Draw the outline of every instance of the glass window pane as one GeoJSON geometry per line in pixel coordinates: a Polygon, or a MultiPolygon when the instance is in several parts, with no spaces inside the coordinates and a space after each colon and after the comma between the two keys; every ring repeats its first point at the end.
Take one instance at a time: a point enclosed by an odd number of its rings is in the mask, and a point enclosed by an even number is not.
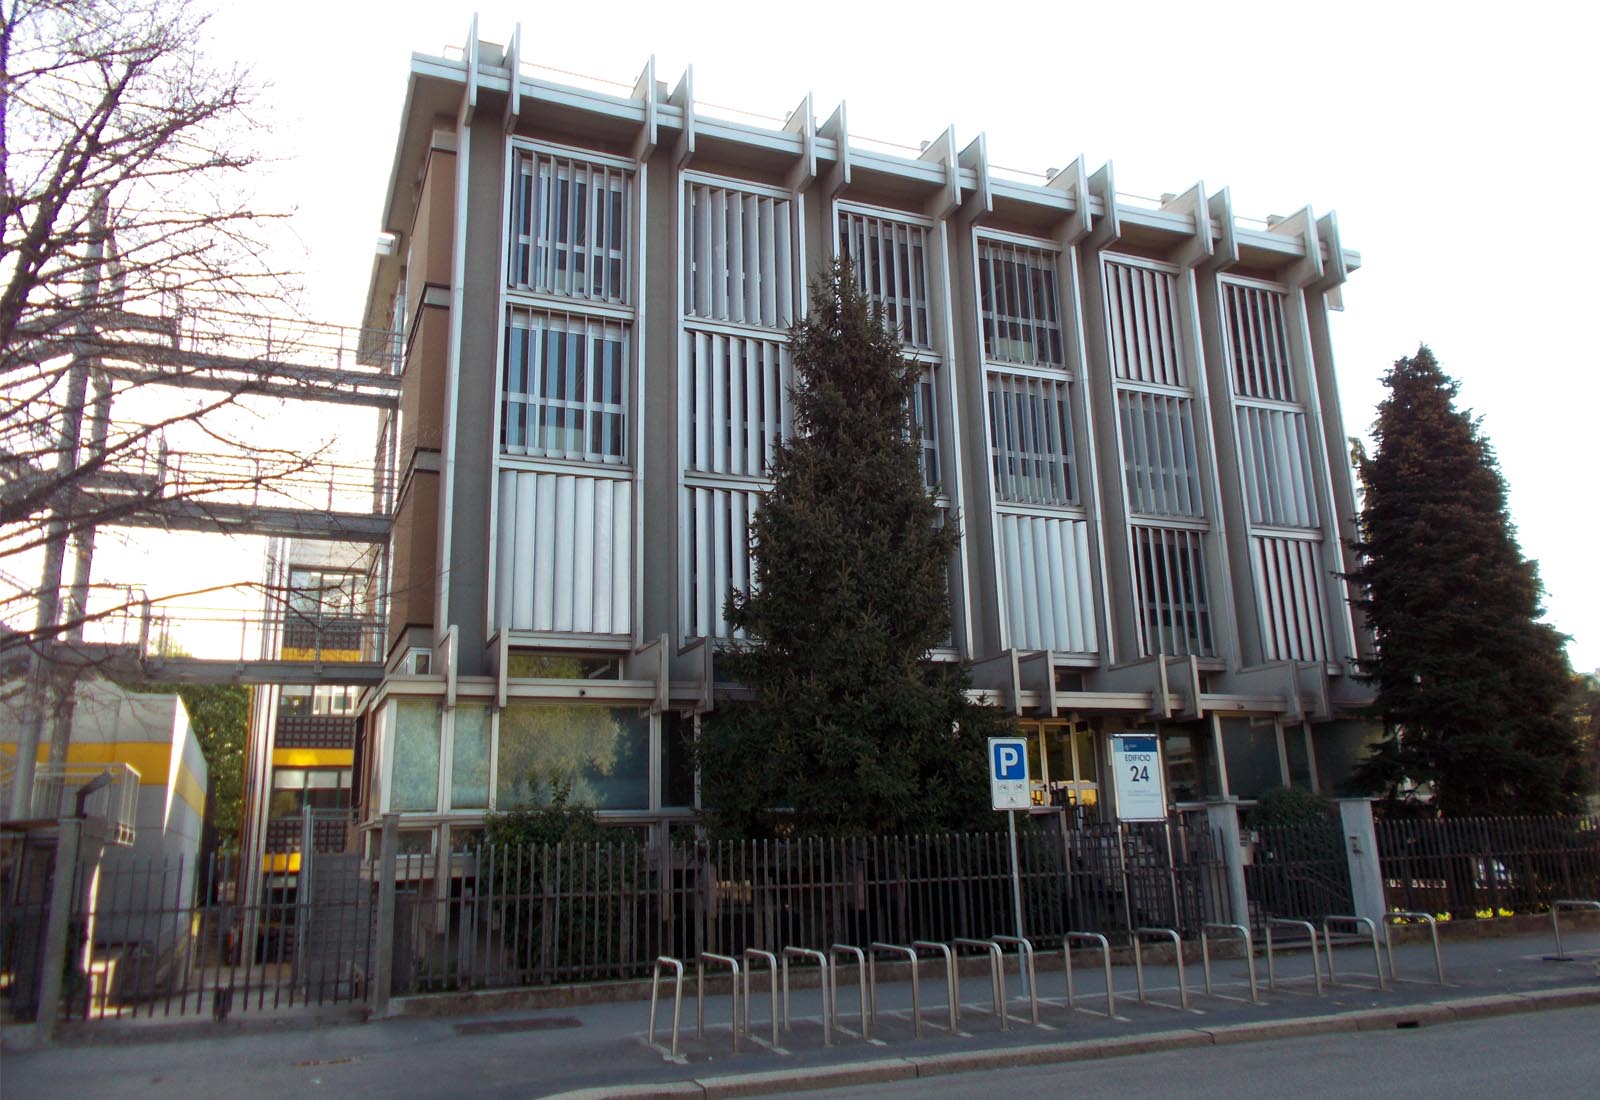
{"type": "Polygon", "coordinates": [[[1275,726],[1271,720],[1253,720],[1246,718],[1222,718],[1221,722],[1222,738],[1230,791],[1235,798],[1256,799],[1269,790],[1283,785],[1275,726]]]}
{"type": "Polygon", "coordinates": [[[460,705],[455,709],[452,760],[451,807],[455,809],[479,809],[488,807],[490,751],[490,707],[475,705],[460,705]]]}
{"type": "Polygon", "coordinates": [[[395,738],[391,808],[396,811],[433,811],[437,808],[438,777],[440,754],[440,727],[437,703],[430,700],[398,700],[395,704],[395,738]]]}
{"type": "Polygon", "coordinates": [[[662,715],[662,781],[661,804],[668,807],[681,807],[692,806],[694,801],[694,773],[693,758],[694,718],[675,712],[667,712],[662,715]]]}
{"type": "Polygon", "coordinates": [[[499,810],[547,803],[553,782],[570,782],[572,802],[600,809],[648,809],[649,715],[639,710],[578,704],[512,703],[501,714],[495,801],[499,810]]]}

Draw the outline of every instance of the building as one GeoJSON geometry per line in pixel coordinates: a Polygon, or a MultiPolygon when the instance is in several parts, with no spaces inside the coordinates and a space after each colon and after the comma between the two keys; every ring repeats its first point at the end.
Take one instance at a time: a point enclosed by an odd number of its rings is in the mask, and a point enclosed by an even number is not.
{"type": "Polygon", "coordinates": [[[1337,400],[1328,314],[1360,256],[1342,246],[1335,217],[1306,210],[1259,225],[1235,218],[1228,194],[1197,184],[1154,205],[1117,194],[1111,164],[1024,181],[990,166],[983,137],[963,145],[947,130],[913,157],[852,144],[844,105],[819,120],[809,99],[770,127],[725,118],[694,100],[692,71],[670,86],[648,64],[629,95],[550,82],[522,64],[517,35],[507,47],[476,39],[455,57],[414,56],[367,301],[367,325],[393,324],[404,363],[400,413],[386,422],[379,452],[394,456],[397,489],[384,681],[367,699],[356,797],[366,823],[399,812],[404,852],[458,848],[487,810],[535,801],[553,773],[577,774],[579,794],[616,820],[651,825],[690,815],[696,793],[685,751],[697,715],[716,704],[724,595],[749,577],[742,530],[765,490],[764,459],[788,425],[786,332],[813,273],[845,254],[925,372],[916,405],[927,482],[964,537],[949,581],[954,630],[942,658],[970,663],[979,689],[1020,716],[1034,741],[1035,801],[1104,813],[1108,733],[1158,730],[1174,803],[1250,797],[1284,782],[1335,790],[1371,733],[1354,715],[1367,697],[1350,672],[1367,642],[1347,603],[1354,492],[1337,400]]]}
{"type": "Polygon", "coordinates": [[[283,891],[294,888],[302,865],[307,829],[315,851],[340,852],[346,850],[351,817],[359,687],[331,682],[316,674],[321,666],[371,660],[379,644],[375,609],[369,601],[382,555],[368,545],[280,538],[269,542],[264,585],[266,612],[261,633],[262,659],[280,662],[301,680],[255,688],[245,758],[244,803],[241,842],[241,883],[283,891]]]}

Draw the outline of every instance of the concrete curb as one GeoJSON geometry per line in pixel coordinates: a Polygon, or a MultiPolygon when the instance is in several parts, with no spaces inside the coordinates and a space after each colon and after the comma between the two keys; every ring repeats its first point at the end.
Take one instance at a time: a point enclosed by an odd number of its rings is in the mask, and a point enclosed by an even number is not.
{"type": "Polygon", "coordinates": [[[1230,1025],[1214,1028],[1189,1028],[1109,1039],[1045,1043],[901,1058],[887,1058],[811,1068],[722,1075],[668,1083],[593,1087],[547,1095],[546,1100],[723,1100],[987,1070],[1124,1057],[1131,1055],[1333,1033],[1424,1026],[1528,1012],[1600,1005],[1600,984],[1523,993],[1501,994],[1267,1022],[1230,1025]]]}

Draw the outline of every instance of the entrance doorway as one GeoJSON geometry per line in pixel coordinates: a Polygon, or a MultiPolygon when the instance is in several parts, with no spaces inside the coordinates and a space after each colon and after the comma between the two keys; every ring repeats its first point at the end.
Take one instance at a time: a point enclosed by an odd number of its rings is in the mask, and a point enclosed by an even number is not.
{"type": "Polygon", "coordinates": [[[1018,723],[1028,740],[1031,802],[1037,808],[1057,808],[1072,811],[1078,825],[1100,821],[1099,757],[1097,749],[1098,735],[1086,721],[1044,720],[1018,723]]]}

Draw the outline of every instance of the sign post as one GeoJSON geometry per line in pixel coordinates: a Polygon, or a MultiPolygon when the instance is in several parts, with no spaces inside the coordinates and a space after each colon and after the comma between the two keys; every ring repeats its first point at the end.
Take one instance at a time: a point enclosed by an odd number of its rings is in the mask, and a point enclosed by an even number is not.
{"type": "MultiPolygon", "coordinates": [[[[1120,822],[1161,822],[1165,833],[1170,887],[1172,892],[1173,916],[1175,924],[1179,919],[1179,905],[1173,847],[1173,839],[1166,800],[1165,772],[1162,763],[1159,739],[1154,733],[1124,733],[1111,736],[1112,763],[1120,822]]],[[[1125,884],[1124,899],[1128,899],[1126,856],[1122,853],[1125,884]]]]}
{"type": "Polygon", "coordinates": [[[1025,738],[990,738],[988,742],[992,809],[1007,811],[1010,847],[1012,887],[1016,937],[1024,937],[1015,815],[1016,809],[1027,809],[1032,806],[1027,761],[1027,743],[1025,738]]]}

